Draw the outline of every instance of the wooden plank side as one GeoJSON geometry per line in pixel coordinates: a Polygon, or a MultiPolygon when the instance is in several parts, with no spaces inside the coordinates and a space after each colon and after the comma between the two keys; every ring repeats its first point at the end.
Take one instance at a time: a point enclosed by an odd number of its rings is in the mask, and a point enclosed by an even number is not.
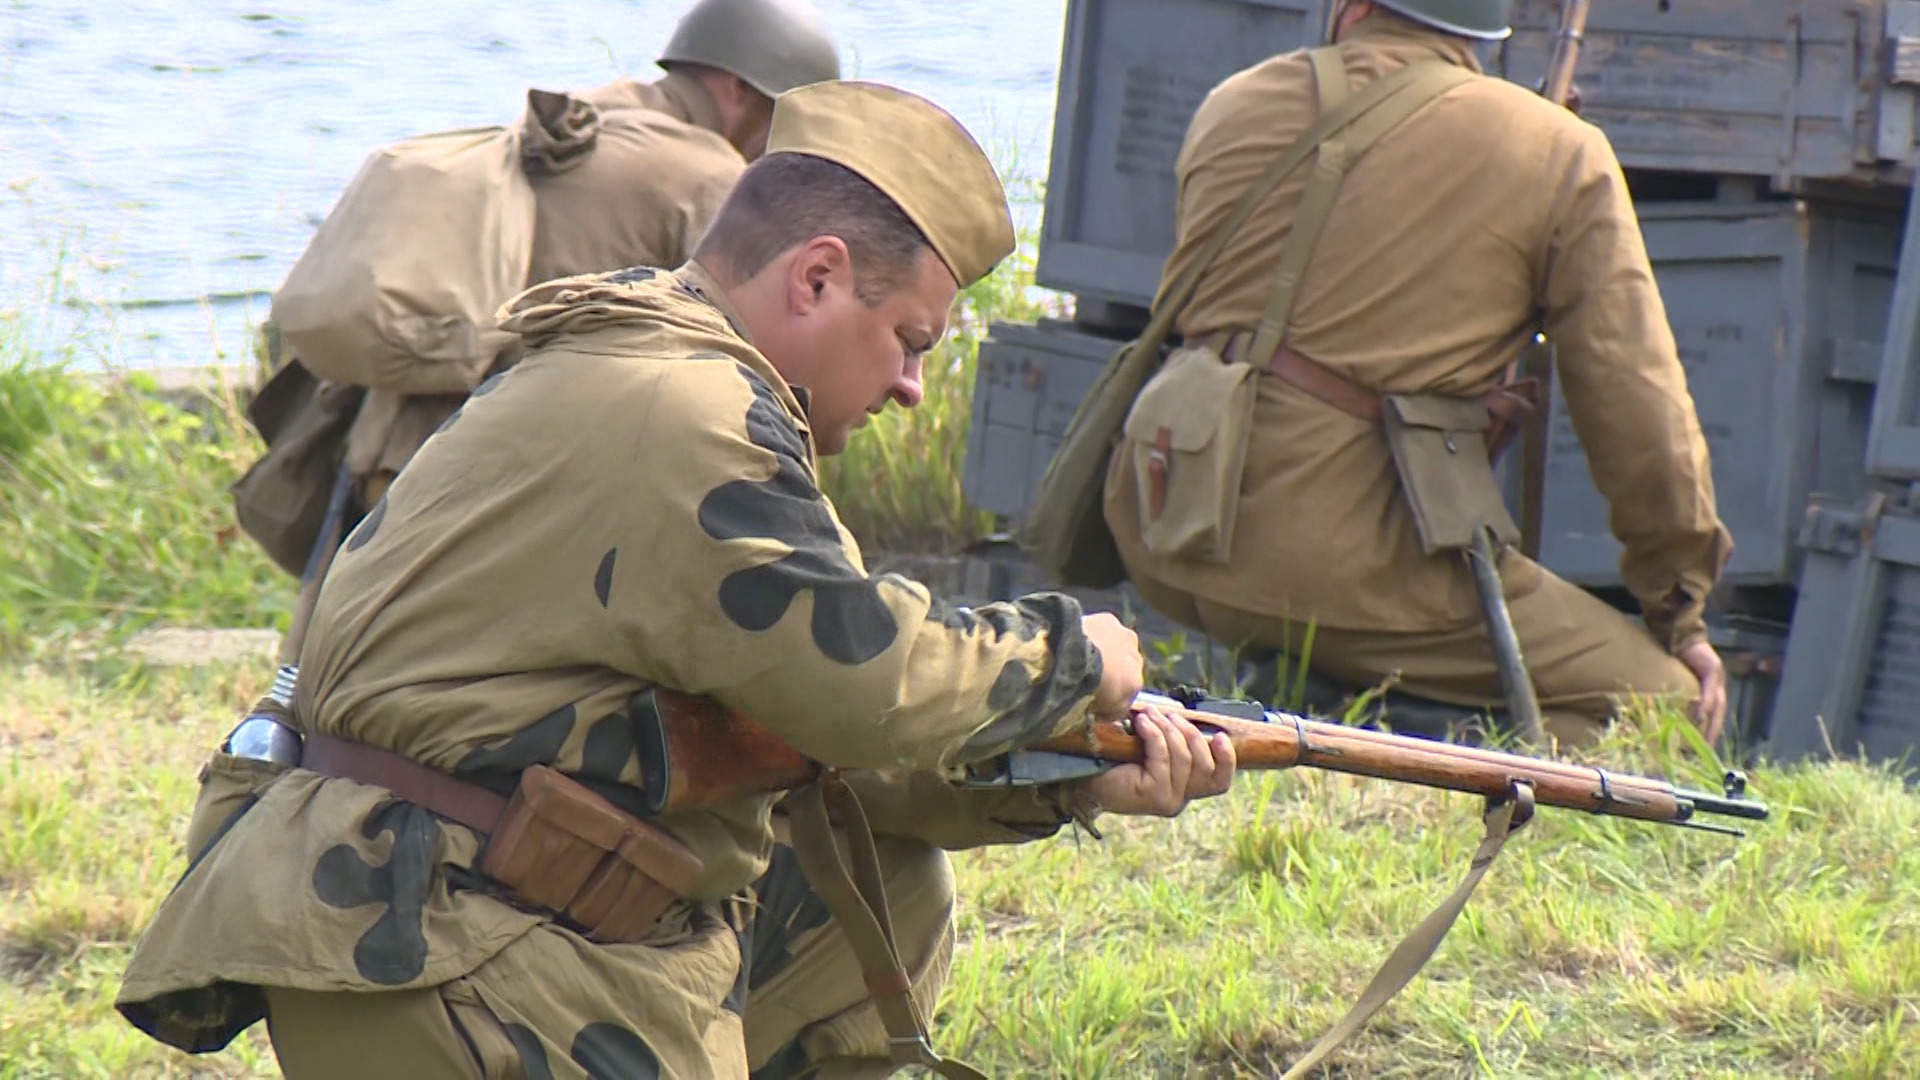
{"type": "MultiPolygon", "coordinates": [[[[1870,179],[1876,170],[1860,166],[1888,156],[1883,150],[1899,141],[1897,101],[1891,111],[1878,108],[1879,82],[1869,70],[1881,32],[1879,4],[1814,4],[1800,11],[1798,3],[1775,0],[1729,4],[1717,2],[1676,4],[1664,15],[1650,5],[1596,6],[1591,14],[1575,80],[1583,99],[1583,115],[1604,128],[1628,167],[1810,178],[1870,179]]],[[[1558,4],[1525,3],[1500,61],[1501,74],[1520,85],[1535,85],[1543,75],[1551,53],[1556,22],[1543,15],[1558,4]]]]}
{"type": "MultiPolygon", "coordinates": [[[[1844,43],[1853,41],[1856,24],[1877,29],[1884,24],[1884,0],[1647,0],[1623,3],[1595,3],[1590,6],[1587,24],[1588,35],[1617,34],[1648,35],[1682,38],[1785,41],[1788,23],[1796,14],[1802,19],[1801,39],[1810,42],[1844,43]]],[[[1516,0],[1511,20],[1516,30],[1552,31],[1560,23],[1560,0],[1516,0]]]]}

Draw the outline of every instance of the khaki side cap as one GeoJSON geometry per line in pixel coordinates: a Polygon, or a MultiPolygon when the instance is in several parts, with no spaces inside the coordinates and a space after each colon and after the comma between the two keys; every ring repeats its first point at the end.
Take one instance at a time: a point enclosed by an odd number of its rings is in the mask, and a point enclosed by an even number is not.
{"type": "Polygon", "coordinates": [[[958,120],[926,99],[891,86],[865,81],[835,80],[796,89],[777,98],[765,152],[801,153],[833,161],[861,175],[895,202],[918,227],[962,287],[982,278],[1015,249],[1015,236],[1003,185],[986,154],[958,120]]]}

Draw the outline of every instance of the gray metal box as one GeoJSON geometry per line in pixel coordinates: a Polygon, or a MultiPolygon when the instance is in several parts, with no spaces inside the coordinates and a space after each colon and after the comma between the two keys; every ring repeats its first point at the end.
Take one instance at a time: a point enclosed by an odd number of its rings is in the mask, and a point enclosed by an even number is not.
{"type": "Polygon", "coordinates": [[[1709,610],[1707,633],[1726,670],[1728,700],[1724,736],[1735,756],[1744,758],[1752,751],[1765,745],[1772,725],[1790,629],[1788,625],[1768,620],[1729,615],[1709,610]]]}
{"type": "MultiPolygon", "coordinates": [[[[1626,168],[1841,182],[1910,182],[1920,78],[1920,0],[1639,0],[1628,4],[1592,4],[1577,74],[1585,117],[1606,131],[1626,168]]],[[[1173,238],[1174,162],[1193,112],[1212,88],[1239,69],[1321,40],[1326,0],[1068,0],[1036,281],[1095,302],[1149,306],[1173,238]]],[[[1511,39],[1480,48],[1485,70],[1532,89],[1544,75],[1559,17],[1560,0],[1518,0],[1511,39]]]]}
{"type": "Polygon", "coordinates": [[[994,323],[979,346],[962,485],[963,496],[973,507],[1012,518],[1022,514],[1074,413],[1120,344],[1074,330],[1069,323],[1044,319],[1036,325],[994,323]]]}
{"type": "MultiPolygon", "coordinates": [[[[1851,498],[1863,493],[1865,449],[1883,337],[1891,303],[1900,242],[1899,211],[1795,201],[1740,204],[1658,203],[1640,207],[1643,232],[1708,446],[1720,512],[1736,543],[1725,577],[1733,585],[1791,584],[1798,560],[1794,542],[1811,492],[1851,498]]],[[[1620,546],[1609,531],[1607,505],[1595,488],[1556,379],[1546,473],[1541,563],[1581,585],[1617,586],[1620,546]]]]}
{"type": "Polygon", "coordinates": [[[1870,760],[1889,761],[1913,755],[1920,746],[1920,606],[1920,517],[1910,502],[1891,500],[1881,493],[1849,505],[1824,500],[1809,509],[1802,539],[1807,548],[1807,561],[1788,646],[1767,752],[1777,760],[1863,755],[1870,760]]]}
{"type": "MultiPolygon", "coordinates": [[[[1915,82],[1920,80],[1920,3],[1898,0],[1641,0],[1591,4],[1575,80],[1582,94],[1582,115],[1605,130],[1627,168],[1906,184],[1912,176],[1908,161],[1915,148],[1915,82]]],[[[1499,73],[1523,86],[1537,87],[1548,65],[1560,16],[1561,0],[1517,0],[1512,18],[1516,30],[1502,50],[1499,73]]]]}
{"type": "Polygon", "coordinates": [[[1902,264],[1887,326],[1887,340],[1880,362],[1865,464],[1868,472],[1879,478],[1898,481],[1920,479],[1920,213],[1914,213],[1913,202],[1920,201],[1920,188],[1910,192],[1910,203],[1902,246],[1902,264]]]}
{"type": "Polygon", "coordinates": [[[1316,42],[1324,22],[1324,0],[1068,0],[1046,195],[1035,277],[1041,285],[1093,299],[1149,306],[1173,238],[1175,187],[1173,167],[1191,117],[1206,95],[1227,76],[1273,55],[1316,42]]]}

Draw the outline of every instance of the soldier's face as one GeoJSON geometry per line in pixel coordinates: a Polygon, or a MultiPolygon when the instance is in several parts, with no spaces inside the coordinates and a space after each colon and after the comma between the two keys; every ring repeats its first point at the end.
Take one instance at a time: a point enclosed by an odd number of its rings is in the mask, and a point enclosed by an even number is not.
{"type": "Polygon", "coordinates": [[[956,280],[931,250],[923,252],[918,267],[874,307],[855,295],[851,273],[832,274],[815,297],[817,303],[804,347],[803,382],[809,393],[809,421],[819,454],[842,452],[852,434],[893,401],[905,409],[917,406],[923,398],[922,366],[927,354],[945,333],[947,317],[957,291],[956,280]]]}

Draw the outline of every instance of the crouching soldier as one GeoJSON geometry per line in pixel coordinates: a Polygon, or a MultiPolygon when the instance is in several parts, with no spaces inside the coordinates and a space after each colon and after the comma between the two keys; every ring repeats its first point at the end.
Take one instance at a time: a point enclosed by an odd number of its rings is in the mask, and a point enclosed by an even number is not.
{"type": "Polygon", "coordinates": [[[1131,708],[1144,668],[1133,633],[1053,592],[968,610],[896,575],[873,575],[815,479],[818,455],[838,453],[873,413],[920,403],[922,360],[943,335],[954,298],[1014,248],[1002,184],[967,131],[928,101],[878,84],[834,81],[792,91],[775,104],[766,154],[743,174],[689,263],[549,281],[513,301],[505,327],[524,338],[524,359],[477,388],[347,538],[317,597],[290,716],[305,741],[297,764],[214,754],[189,833],[190,866],[146,929],[116,1004],[140,1030],[186,1051],[213,1051],[263,1017],[288,1077],[757,1077],[875,1075],[930,1057],[947,1076],[978,1075],[925,1049],[951,943],[952,884],[943,849],[1030,840],[1104,812],[1168,815],[1231,784],[1232,748],[1174,716],[1131,708]],[[894,954],[873,963],[871,928],[818,886],[828,784],[650,814],[664,781],[646,765],[666,694],[698,695],[760,723],[794,751],[843,774],[881,828],[894,954]],[[1019,789],[975,789],[950,782],[955,769],[1131,712],[1147,758],[1087,780],[1019,789]]]}

